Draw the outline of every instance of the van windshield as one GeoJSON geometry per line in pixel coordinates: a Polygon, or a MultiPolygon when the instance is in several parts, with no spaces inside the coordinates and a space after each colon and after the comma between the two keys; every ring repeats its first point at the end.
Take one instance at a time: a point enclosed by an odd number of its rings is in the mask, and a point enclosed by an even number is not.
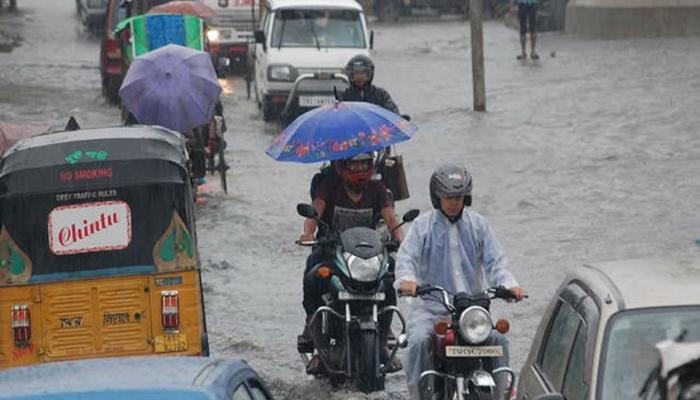
{"type": "Polygon", "coordinates": [[[359,11],[350,10],[296,10],[282,10],[276,13],[272,34],[271,46],[276,48],[283,47],[307,47],[330,48],[365,48],[366,41],[359,11]]]}

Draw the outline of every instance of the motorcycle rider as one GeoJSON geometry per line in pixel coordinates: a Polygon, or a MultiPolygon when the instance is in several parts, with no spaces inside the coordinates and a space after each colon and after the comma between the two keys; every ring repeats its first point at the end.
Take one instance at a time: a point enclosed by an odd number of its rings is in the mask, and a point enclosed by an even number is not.
{"type": "MultiPolygon", "coordinates": [[[[374,229],[381,217],[390,231],[398,226],[391,195],[382,182],[371,179],[375,172],[376,151],[360,154],[349,159],[339,160],[333,163],[337,174],[324,178],[318,185],[312,204],[321,218],[328,226],[331,231],[341,231],[356,226],[366,226],[374,229]]],[[[319,278],[309,279],[306,274],[315,266],[322,262],[333,259],[334,254],[329,254],[329,248],[322,246],[317,246],[308,258],[304,273],[303,288],[304,295],[303,304],[308,321],[310,317],[322,303],[321,296],[329,290],[327,280],[319,278]]],[[[387,362],[388,352],[386,344],[390,329],[391,319],[390,315],[380,319],[380,344],[383,351],[383,362],[387,362]]],[[[318,226],[317,221],[307,217],[299,241],[312,241],[318,226]]],[[[386,305],[396,305],[396,295],[391,282],[385,282],[386,305]]],[[[320,365],[318,357],[314,357],[307,366],[307,373],[317,373],[320,365]]],[[[387,372],[395,372],[402,368],[400,361],[396,358],[386,366],[387,372]]],[[[393,231],[393,238],[400,243],[403,238],[403,234],[400,228],[393,231]]],[[[307,327],[299,340],[310,340],[307,327]]]]}
{"type": "MultiPolygon", "coordinates": [[[[519,302],[526,295],[507,268],[507,259],[499,243],[485,218],[471,209],[472,195],[472,179],[467,169],[458,164],[450,163],[438,167],[432,174],[429,187],[430,197],[434,210],[423,214],[414,221],[401,245],[397,256],[395,288],[405,295],[415,296],[418,284],[427,284],[440,286],[453,294],[460,292],[475,294],[495,286],[503,286],[509,289],[519,302]]],[[[418,299],[407,325],[409,341],[406,357],[406,371],[409,390],[413,398],[420,399],[419,379],[423,371],[432,369],[433,359],[433,327],[436,322],[447,318],[446,311],[437,303],[418,299]]],[[[486,343],[496,345],[503,345],[504,356],[494,362],[494,368],[508,366],[508,343],[507,338],[494,330],[486,343]]],[[[504,388],[506,384],[496,376],[499,387],[504,388]]]]}
{"type": "Polygon", "coordinates": [[[350,81],[350,85],[340,96],[340,101],[351,101],[366,102],[374,104],[393,112],[399,114],[398,108],[387,91],[384,89],[373,85],[374,71],[375,67],[373,61],[368,57],[364,55],[356,55],[349,60],[346,66],[346,74],[350,81]]]}

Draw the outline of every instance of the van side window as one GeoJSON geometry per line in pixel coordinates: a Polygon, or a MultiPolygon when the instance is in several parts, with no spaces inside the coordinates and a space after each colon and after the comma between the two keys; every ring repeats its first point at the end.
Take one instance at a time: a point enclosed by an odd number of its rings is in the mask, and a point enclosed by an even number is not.
{"type": "Polygon", "coordinates": [[[560,391],[562,386],[567,365],[574,340],[581,324],[580,318],[572,307],[567,303],[560,301],[557,311],[549,329],[542,352],[539,359],[539,364],[542,371],[546,376],[555,391],[560,391]]]}

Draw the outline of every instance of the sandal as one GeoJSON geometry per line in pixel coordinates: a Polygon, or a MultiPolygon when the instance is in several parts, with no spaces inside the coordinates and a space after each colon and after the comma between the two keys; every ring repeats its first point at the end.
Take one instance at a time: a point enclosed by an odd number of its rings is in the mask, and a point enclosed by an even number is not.
{"type": "Polygon", "coordinates": [[[527,54],[525,53],[523,53],[521,54],[516,57],[518,61],[519,60],[523,60],[527,59],[527,54]]]}
{"type": "Polygon", "coordinates": [[[394,373],[402,370],[403,368],[402,362],[396,357],[395,357],[389,362],[385,363],[384,368],[384,373],[388,374],[390,373],[394,373]]]}
{"type": "Polygon", "coordinates": [[[310,375],[317,375],[321,374],[322,368],[322,363],[320,357],[316,354],[311,358],[306,366],[306,373],[310,375]]]}
{"type": "Polygon", "coordinates": [[[540,57],[539,56],[536,52],[532,52],[531,55],[531,59],[534,60],[539,60],[540,57]]]}

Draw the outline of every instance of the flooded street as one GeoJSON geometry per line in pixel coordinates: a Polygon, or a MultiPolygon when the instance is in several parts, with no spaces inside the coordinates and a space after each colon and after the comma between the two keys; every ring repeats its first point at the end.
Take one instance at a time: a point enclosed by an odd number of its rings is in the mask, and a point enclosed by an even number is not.
{"type": "MultiPolygon", "coordinates": [[[[474,176],[474,208],[488,218],[509,257],[510,269],[531,297],[519,304],[496,304],[494,314],[511,320],[511,365],[519,371],[546,304],[567,271],[586,263],[620,258],[698,256],[700,249],[693,242],[700,234],[700,112],[700,49],[697,38],[596,41],[583,40],[556,33],[540,35],[540,62],[515,60],[519,47],[517,33],[497,21],[485,24],[487,113],[472,113],[469,28],[465,21],[375,25],[376,84],[388,90],[401,110],[420,128],[412,140],[397,146],[405,158],[411,198],[396,204],[399,214],[411,208],[429,210],[428,180],[433,168],[446,159],[465,163],[474,176]]],[[[225,116],[228,125],[229,195],[214,189],[198,210],[198,241],[203,264],[207,325],[214,355],[246,358],[282,399],[365,398],[347,390],[332,394],[329,386],[307,377],[296,350],[296,337],[302,331],[301,276],[308,250],[294,245],[304,222],[295,212],[296,203],[309,201],[309,182],[318,165],[277,163],[263,153],[281,127],[264,123],[253,99],[247,100],[244,82],[238,78],[223,79],[225,116]]],[[[99,41],[82,31],[72,0],[20,0],[22,46],[9,53],[0,53],[0,122],[46,122],[61,130],[71,114],[86,128],[120,124],[119,109],[108,105],[100,94],[99,41]]],[[[405,398],[405,378],[402,373],[389,376],[386,392],[370,398],[405,398]]]]}

